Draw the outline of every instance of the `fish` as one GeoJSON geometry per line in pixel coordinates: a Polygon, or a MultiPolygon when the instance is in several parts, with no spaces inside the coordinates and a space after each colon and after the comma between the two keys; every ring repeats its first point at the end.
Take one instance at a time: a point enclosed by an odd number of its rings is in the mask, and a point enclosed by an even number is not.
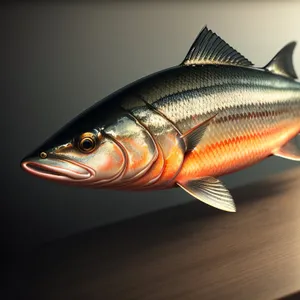
{"type": "Polygon", "coordinates": [[[296,45],[295,41],[288,43],[264,67],[258,67],[231,46],[215,32],[204,26],[190,47],[184,59],[179,64],[143,77],[107,96],[81,113],[65,125],[21,161],[21,167],[27,172],[41,178],[66,184],[89,188],[144,192],[174,188],[180,188],[196,199],[210,206],[226,212],[236,212],[236,204],[229,190],[220,179],[221,176],[236,172],[258,163],[272,155],[296,161],[300,161],[300,151],[295,140],[300,130],[300,84],[293,65],[293,54],[296,45]]]}

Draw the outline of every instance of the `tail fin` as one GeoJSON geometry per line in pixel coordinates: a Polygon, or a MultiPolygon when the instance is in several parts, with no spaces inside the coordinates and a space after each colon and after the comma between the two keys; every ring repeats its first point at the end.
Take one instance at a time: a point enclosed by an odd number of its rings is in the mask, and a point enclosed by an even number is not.
{"type": "Polygon", "coordinates": [[[296,44],[296,42],[291,42],[288,44],[279,51],[275,56],[264,68],[265,69],[272,73],[292,78],[296,79],[298,78],[294,69],[292,58],[293,54],[296,44]]]}

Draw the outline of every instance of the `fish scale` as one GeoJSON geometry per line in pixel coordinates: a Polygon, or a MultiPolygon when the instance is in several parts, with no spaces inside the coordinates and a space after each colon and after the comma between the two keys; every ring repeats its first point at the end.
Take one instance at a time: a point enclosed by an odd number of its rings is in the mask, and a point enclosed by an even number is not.
{"type": "MultiPolygon", "coordinates": [[[[218,85],[214,80],[210,80],[213,76],[207,76],[215,66],[203,66],[198,68],[198,80],[203,87],[191,90],[185,89],[153,101],[153,105],[169,119],[183,132],[208,118],[210,114],[218,113],[217,117],[211,123],[200,143],[195,149],[193,154],[187,156],[177,179],[199,178],[204,175],[209,176],[214,176],[238,170],[262,159],[271,154],[273,149],[281,146],[287,142],[287,138],[278,138],[276,146],[269,143],[270,147],[266,148],[262,140],[271,140],[277,136],[272,130],[274,126],[281,128],[280,120],[293,119],[288,137],[289,139],[299,132],[300,128],[300,92],[299,85],[289,80],[279,79],[272,74],[264,73],[257,74],[254,69],[242,70],[235,67],[225,67],[218,75],[218,85]],[[217,160],[214,152],[208,155],[202,149],[221,140],[228,142],[228,147],[221,149],[223,158],[228,156],[229,160],[217,160]],[[228,121],[223,124],[216,125],[218,118],[233,119],[233,116],[247,115],[241,121],[228,121]],[[246,134],[254,134],[251,142],[236,142],[235,137],[241,137],[246,134]],[[239,159],[233,164],[231,159],[227,152],[239,152],[239,159]],[[205,164],[195,158],[198,153],[204,156],[205,164]],[[234,80],[228,81],[228,73],[233,74],[234,80]],[[219,167],[216,161],[227,167],[219,167]],[[257,145],[261,145],[264,151],[260,150],[257,145]],[[258,118],[250,117],[253,113],[258,118]],[[191,168],[197,170],[190,172],[191,168]],[[206,166],[203,171],[203,163],[206,166]],[[221,76],[223,71],[223,81],[221,76]],[[247,80],[241,76],[246,76],[247,80]]],[[[155,92],[142,95],[150,102],[154,99],[155,92]]],[[[182,70],[179,74],[182,78],[189,79],[191,76],[182,76],[182,70]]],[[[197,67],[190,71],[195,77],[197,67]]],[[[188,84],[181,81],[181,86],[188,86],[188,84]]],[[[185,69],[187,73],[191,69],[185,69]]]]}

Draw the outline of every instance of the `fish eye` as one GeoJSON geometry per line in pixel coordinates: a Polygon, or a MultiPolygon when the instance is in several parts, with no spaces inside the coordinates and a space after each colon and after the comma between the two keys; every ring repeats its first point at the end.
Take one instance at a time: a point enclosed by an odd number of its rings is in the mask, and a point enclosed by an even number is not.
{"type": "Polygon", "coordinates": [[[41,158],[43,159],[47,158],[47,153],[45,152],[41,152],[40,155],[41,158]]]}
{"type": "Polygon", "coordinates": [[[89,153],[93,151],[96,147],[96,139],[94,135],[95,134],[90,133],[86,133],[82,135],[79,140],[79,145],[78,143],[79,148],[82,152],[89,153]]]}

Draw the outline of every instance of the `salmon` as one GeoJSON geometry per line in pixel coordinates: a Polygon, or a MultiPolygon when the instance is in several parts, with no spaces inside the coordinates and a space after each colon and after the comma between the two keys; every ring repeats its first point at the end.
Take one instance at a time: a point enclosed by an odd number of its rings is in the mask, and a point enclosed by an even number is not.
{"type": "Polygon", "coordinates": [[[21,161],[21,165],[24,170],[39,177],[68,184],[93,188],[144,191],[180,187],[198,200],[219,209],[230,212],[236,212],[236,206],[230,192],[218,178],[224,175],[249,167],[273,155],[296,161],[300,160],[300,152],[294,139],[300,131],[300,85],[292,63],[292,56],[297,42],[291,42],[284,47],[263,67],[255,67],[253,63],[232,47],[219,36],[205,26],[194,41],[183,61],[177,66],[154,73],[128,85],[103,99],[72,120],[21,161]]]}

